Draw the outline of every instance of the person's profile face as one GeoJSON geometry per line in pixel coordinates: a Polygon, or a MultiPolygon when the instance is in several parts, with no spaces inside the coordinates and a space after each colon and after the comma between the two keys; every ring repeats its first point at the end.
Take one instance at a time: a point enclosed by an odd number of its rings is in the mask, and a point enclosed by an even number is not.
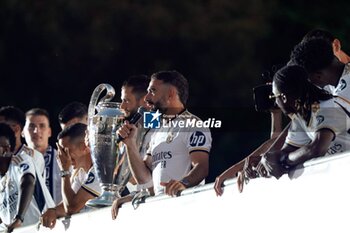
{"type": "Polygon", "coordinates": [[[121,91],[121,103],[120,107],[124,114],[127,119],[136,113],[139,106],[138,107],[138,102],[135,95],[134,95],[132,91],[132,87],[130,87],[124,86],[121,91]]]}
{"type": "Polygon", "coordinates": [[[169,94],[169,85],[165,84],[162,80],[151,79],[148,89],[148,92],[145,98],[147,105],[153,111],[159,110],[160,112],[165,113],[165,112],[167,108],[167,102],[169,94]]]}
{"type": "Polygon", "coordinates": [[[288,114],[296,113],[295,108],[295,102],[293,97],[292,96],[285,93],[282,93],[278,88],[274,81],[272,84],[272,90],[274,99],[275,97],[275,102],[285,115],[290,115],[288,114]]]}

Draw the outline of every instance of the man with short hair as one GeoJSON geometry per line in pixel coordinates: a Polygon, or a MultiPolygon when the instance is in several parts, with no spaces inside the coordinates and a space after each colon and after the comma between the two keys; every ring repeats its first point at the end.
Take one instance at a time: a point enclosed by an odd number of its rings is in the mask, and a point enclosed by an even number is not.
{"type": "Polygon", "coordinates": [[[8,106],[0,108],[0,123],[5,123],[11,127],[15,134],[15,156],[25,154],[29,156],[21,156],[31,161],[28,162],[33,164],[36,171],[37,179],[35,183],[34,195],[40,211],[42,211],[46,205],[49,209],[48,213],[50,214],[52,209],[55,205],[51,195],[45,183],[45,176],[46,178],[45,169],[45,162],[42,154],[38,151],[32,148],[30,148],[21,141],[21,136],[22,132],[25,122],[25,115],[23,111],[16,107],[12,106],[8,106]]]}
{"type": "Polygon", "coordinates": [[[82,103],[75,101],[66,105],[60,112],[58,116],[59,123],[61,127],[61,129],[63,129],[68,126],[77,123],[82,123],[87,124],[88,113],[88,109],[86,105],[82,103]]]}
{"type": "MultiPolygon", "coordinates": [[[[145,75],[135,75],[124,81],[121,90],[121,102],[120,109],[124,114],[126,120],[131,120],[137,112],[140,107],[148,109],[147,105],[144,98],[147,93],[147,89],[150,78],[145,75]]],[[[149,138],[151,134],[148,129],[140,130],[137,136],[137,139],[140,150],[144,149],[149,142],[149,138]]],[[[120,182],[121,179],[124,179],[120,176],[121,171],[128,167],[129,167],[128,162],[126,158],[125,153],[123,153],[117,166],[117,170],[119,169],[118,173],[115,180],[116,182],[120,182]]],[[[123,144],[121,144],[120,147],[121,152],[125,152],[125,148],[123,144]]],[[[136,183],[131,175],[131,183],[136,183]]],[[[151,182],[148,186],[152,186],[151,182]]],[[[129,185],[128,186],[130,188],[134,188],[129,185]]],[[[139,187],[135,188],[139,190],[139,187]]]]}
{"type": "Polygon", "coordinates": [[[345,104],[346,105],[350,104],[350,91],[348,83],[350,83],[350,64],[344,64],[334,55],[333,50],[329,43],[323,39],[312,39],[296,45],[291,54],[291,59],[295,65],[298,65],[305,68],[309,74],[309,78],[311,82],[322,88],[330,85],[334,88],[330,88],[333,95],[340,97],[345,104]]]}
{"type": "Polygon", "coordinates": [[[22,139],[21,135],[25,124],[25,116],[24,112],[20,109],[16,107],[12,106],[5,106],[0,108],[0,122],[8,124],[14,132],[15,134],[16,139],[15,150],[15,154],[19,154],[23,151],[30,155],[34,158],[34,162],[40,173],[44,175],[45,167],[45,163],[42,155],[36,150],[29,148],[23,143],[21,139],[22,139]]]}
{"type": "Polygon", "coordinates": [[[326,41],[332,48],[334,54],[338,59],[342,63],[346,64],[350,62],[350,56],[342,50],[341,41],[330,32],[323,29],[317,28],[310,31],[303,37],[302,42],[303,43],[309,40],[316,39],[322,39],[326,41]]]}
{"type": "Polygon", "coordinates": [[[81,212],[84,208],[87,201],[100,195],[101,191],[100,184],[95,173],[91,158],[90,149],[85,144],[84,139],[87,126],[81,123],[77,123],[67,127],[58,134],[58,158],[61,171],[63,201],[56,206],[56,215],[54,216],[43,213],[41,220],[42,224],[47,227],[52,228],[55,226],[56,218],[81,212]],[[71,174],[70,167],[72,166],[74,170],[74,174],[71,174]]]}
{"type": "MultiPolygon", "coordinates": [[[[197,185],[203,181],[208,174],[209,168],[209,153],[211,146],[211,135],[209,129],[204,129],[196,127],[192,128],[182,128],[179,123],[177,127],[165,127],[161,124],[160,128],[155,130],[152,135],[148,150],[143,161],[140,157],[136,141],[137,128],[134,124],[125,123],[118,131],[119,135],[123,137],[123,141],[127,148],[129,164],[136,180],[139,184],[143,184],[153,180],[154,189],[156,195],[163,193],[173,196],[177,195],[179,191],[197,185]]],[[[166,122],[173,121],[183,121],[190,120],[199,121],[201,120],[186,110],[186,104],[188,96],[188,82],[181,74],[176,71],[162,71],[152,75],[148,88],[148,93],[145,98],[148,105],[152,110],[157,111],[157,118],[160,111],[163,115],[162,119],[166,122]]]]}
{"type": "MultiPolygon", "coordinates": [[[[143,107],[148,110],[148,108],[144,98],[147,93],[147,89],[150,79],[150,78],[145,75],[134,75],[129,78],[123,82],[121,90],[121,103],[120,107],[126,118],[126,120],[132,119],[139,107],[143,107]]],[[[119,207],[123,204],[132,200],[136,193],[143,189],[149,189],[153,192],[151,189],[153,185],[152,181],[142,185],[138,185],[134,179],[131,175],[127,157],[126,152],[125,145],[122,143],[119,144],[121,154],[118,164],[115,171],[115,183],[119,185],[123,185],[129,180],[126,186],[131,194],[126,195],[126,191],[121,192],[122,197],[117,199],[113,202],[112,209],[112,217],[114,220],[117,216],[119,207]]],[[[137,143],[139,147],[140,154],[144,154],[149,143],[152,132],[148,129],[143,129],[143,128],[139,130],[137,137],[137,143]]]]}
{"type": "Polygon", "coordinates": [[[34,189],[37,177],[34,165],[31,158],[23,151],[20,154],[14,155],[15,143],[16,139],[13,130],[6,123],[0,123],[0,224],[1,222],[0,229],[7,230],[6,232],[11,232],[15,228],[37,223],[40,215],[40,210],[34,196],[34,189]]]}
{"type": "Polygon", "coordinates": [[[57,204],[62,200],[61,191],[61,180],[59,176],[59,170],[56,158],[57,150],[49,144],[49,139],[52,134],[49,120],[49,116],[48,112],[44,109],[38,108],[33,108],[26,112],[26,122],[23,130],[23,134],[26,141],[29,147],[37,150],[42,153],[45,161],[46,179],[46,184],[56,204],[57,204]]]}

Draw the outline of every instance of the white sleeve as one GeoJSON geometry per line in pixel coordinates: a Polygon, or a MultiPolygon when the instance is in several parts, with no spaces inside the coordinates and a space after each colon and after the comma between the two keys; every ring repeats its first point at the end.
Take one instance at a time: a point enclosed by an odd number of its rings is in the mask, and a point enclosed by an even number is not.
{"type": "Polygon", "coordinates": [[[31,157],[25,154],[23,154],[13,157],[13,159],[15,163],[18,167],[18,174],[20,178],[19,179],[25,175],[25,174],[29,174],[33,175],[34,178],[36,178],[36,172],[35,167],[31,158],[31,157]]]}
{"type": "Polygon", "coordinates": [[[97,197],[101,194],[101,189],[100,184],[96,175],[95,174],[94,168],[91,168],[86,177],[85,181],[82,185],[81,187],[88,192],[94,196],[97,197]]]}
{"type": "Polygon", "coordinates": [[[349,127],[349,122],[348,124],[349,116],[348,117],[347,112],[346,108],[338,104],[336,99],[335,98],[334,103],[335,103],[333,107],[321,108],[316,117],[317,123],[316,121],[315,131],[319,130],[320,129],[328,129],[332,130],[335,134],[336,135],[343,133],[347,131],[349,127]]]}
{"type": "Polygon", "coordinates": [[[187,134],[185,145],[187,146],[189,153],[196,151],[202,151],[207,152],[209,153],[211,149],[212,139],[211,134],[209,128],[196,128],[198,127],[191,129],[187,134]]]}
{"type": "Polygon", "coordinates": [[[301,147],[308,144],[311,140],[301,125],[298,118],[293,118],[290,128],[289,128],[287,136],[285,142],[290,145],[297,147],[301,147]]]}
{"type": "Polygon", "coordinates": [[[75,194],[76,193],[77,193],[81,187],[85,180],[86,174],[83,169],[84,168],[80,168],[73,177],[71,182],[71,187],[75,194]]]}
{"type": "Polygon", "coordinates": [[[333,92],[333,95],[341,98],[345,101],[349,103],[350,103],[350,75],[344,75],[346,76],[342,76],[333,92]]]}

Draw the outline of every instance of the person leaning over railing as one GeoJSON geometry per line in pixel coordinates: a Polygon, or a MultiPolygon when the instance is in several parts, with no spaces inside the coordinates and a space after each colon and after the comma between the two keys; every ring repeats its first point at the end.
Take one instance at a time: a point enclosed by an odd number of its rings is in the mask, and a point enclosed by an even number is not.
{"type": "MultiPolygon", "coordinates": [[[[320,29],[315,29],[306,34],[303,39],[302,42],[295,46],[291,54],[291,61],[287,64],[294,64],[302,66],[307,70],[310,75],[309,77],[311,82],[331,92],[335,95],[340,97],[339,101],[350,111],[350,93],[349,85],[345,84],[350,82],[350,68],[348,63],[350,59],[348,55],[341,49],[340,41],[328,32],[320,29]]],[[[260,155],[266,152],[267,150],[275,140],[270,139],[239,163],[232,166],[217,177],[214,186],[216,194],[221,196],[223,193],[222,184],[227,179],[235,177],[241,171],[248,167],[255,167],[260,159],[260,155]]],[[[281,124],[281,118],[272,119],[272,128],[276,128],[279,129],[281,124]]],[[[280,149],[282,145],[280,143],[276,143],[273,149],[280,149]]],[[[286,137],[287,131],[280,135],[282,139],[286,137]]],[[[289,137],[293,137],[290,133],[289,137]]],[[[280,142],[284,140],[279,140],[280,142]]]]}
{"type": "Polygon", "coordinates": [[[256,170],[259,176],[273,176],[278,178],[296,166],[316,157],[327,156],[350,150],[350,136],[348,132],[350,125],[349,113],[343,105],[340,97],[334,97],[329,93],[311,83],[308,79],[308,73],[302,67],[293,65],[282,68],[274,75],[273,84],[273,95],[278,105],[285,115],[289,116],[292,120],[292,125],[285,141],[285,144],[281,150],[271,151],[263,155],[260,163],[256,166],[256,170]]]}

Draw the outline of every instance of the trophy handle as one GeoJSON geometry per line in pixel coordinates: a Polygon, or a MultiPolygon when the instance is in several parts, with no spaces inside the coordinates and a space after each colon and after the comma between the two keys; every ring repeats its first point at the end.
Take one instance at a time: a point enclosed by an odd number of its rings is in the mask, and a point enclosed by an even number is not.
{"type": "Polygon", "coordinates": [[[98,99],[101,93],[105,90],[107,91],[106,95],[102,98],[101,98],[100,102],[110,101],[115,95],[115,91],[113,87],[112,86],[108,84],[102,83],[96,87],[91,97],[88,110],[88,114],[89,122],[95,114],[95,108],[97,104],[98,99]]]}

